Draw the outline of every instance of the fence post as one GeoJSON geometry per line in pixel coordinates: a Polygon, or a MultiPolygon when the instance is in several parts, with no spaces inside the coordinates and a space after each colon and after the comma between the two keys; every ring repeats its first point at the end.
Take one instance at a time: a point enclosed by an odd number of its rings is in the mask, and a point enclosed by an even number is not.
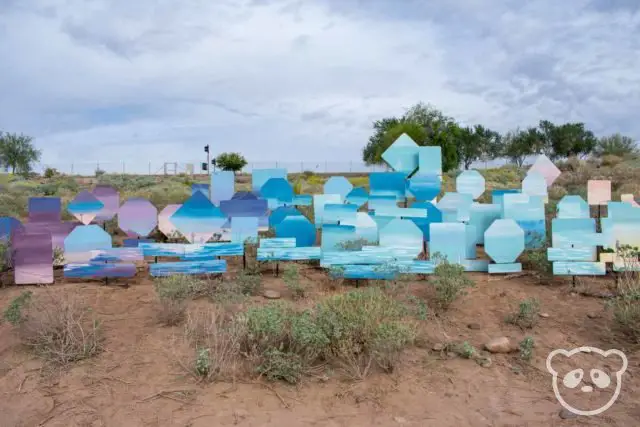
{"type": "Polygon", "coordinates": [[[151,161],[149,161],[148,172],[149,170],[149,175],[151,175],[151,161]]]}
{"type": "Polygon", "coordinates": [[[71,166],[71,175],[74,175],[74,164],[72,161],[71,166]]]}
{"type": "Polygon", "coordinates": [[[122,164],[122,173],[124,176],[125,172],[125,162],[123,159],[122,164]]]}

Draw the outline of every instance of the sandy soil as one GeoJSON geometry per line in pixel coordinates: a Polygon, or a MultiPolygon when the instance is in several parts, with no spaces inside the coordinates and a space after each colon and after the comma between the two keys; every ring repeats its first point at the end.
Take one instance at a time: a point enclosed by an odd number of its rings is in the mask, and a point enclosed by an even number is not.
{"type": "MultiPolygon", "coordinates": [[[[612,426],[627,427],[640,425],[640,352],[610,333],[611,320],[603,299],[583,296],[572,291],[571,282],[542,286],[527,277],[506,279],[479,274],[472,277],[478,284],[443,317],[431,315],[422,324],[422,333],[416,347],[406,351],[400,367],[392,374],[376,373],[363,382],[348,382],[336,372],[308,380],[298,387],[253,382],[249,379],[235,383],[199,384],[176,363],[176,338],[182,334],[181,327],[169,328],[160,326],[156,319],[157,302],[150,279],[143,274],[127,287],[89,283],[66,283],[62,280],[48,289],[72,289],[86,299],[103,323],[106,335],[106,350],[98,356],[56,373],[41,373],[42,362],[25,351],[17,340],[10,325],[2,323],[0,330],[0,427],[132,426],[435,426],[612,426]],[[564,420],[559,417],[561,407],[554,397],[550,375],[545,368],[546,355],[555,348],[568,349],[584,345],[620,349],[628,355],[629,364],[618,401],[602,415],[564,420]],[[508,336],[517,342],[527,335],[532,335],[537,343],[531,363],[522,362],[517,354],[492,354],[490,367],[432,350],[435,344],[450,341],[467,341],[480,349],[491,337],[508,336]],[[526,297],[537,297],[541,303],[541,311],[549,314],[531,331],[523,331],[503,320],[526,297]]],[[[315,286],[309,300],[321,298],[326,280],[323,273],[309,267],[306,273],[315,286]]],[[[289,298],[282,280],[267,273],[264,278],[265,288],[281,290],[283,298],[289,298]]],[[[0,290],[0,307],[4,307],[24,288],[8,287],[0,290]]],[[[428,281],[417,281],[411,287],[417,295],[428,295],[428,281]]],[[[602,290],[609,284],[601,282],[591,286],[602,290]]],[[[29,287],[34,293],[45,292],[44,288],[29,287]]]]}

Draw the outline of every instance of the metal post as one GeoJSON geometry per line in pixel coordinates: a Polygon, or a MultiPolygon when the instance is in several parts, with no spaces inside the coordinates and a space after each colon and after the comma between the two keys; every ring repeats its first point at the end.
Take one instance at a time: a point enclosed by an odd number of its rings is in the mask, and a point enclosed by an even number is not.
{"type": "Polygon", "coordinates": [[[74,164],[72,161],[71,166],[71,175],[74,175],[74,164]]]}
{"type": "Polygon", "coordinates": [[[124,176],[125,173],[125,162],[123,159],[122,164],[122,172],[124,176]]]}
{"type": "Polygon", "coordinates": [[[148,172],[149,170],[149,175],[151,175],[151,161],[149,161],[148,172]]]}

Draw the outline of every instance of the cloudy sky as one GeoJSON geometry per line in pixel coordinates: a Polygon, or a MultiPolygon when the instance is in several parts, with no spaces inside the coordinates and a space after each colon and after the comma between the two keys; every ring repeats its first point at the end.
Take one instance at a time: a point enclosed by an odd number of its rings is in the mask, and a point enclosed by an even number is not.
{"type": "Polygon", "coordinates": [[[640,138],[640,1],[630,0],[359,0],[0,0],[0,129],[33,135],[43,152],[43,162],[65,170],[71,162],[115,165],[125,159],[128,169],[146,169],[150,160],[155,170],[164,161],[201,162],[203,144],[211,144],[213,154],[230,150],[243,152],[250,161],[359,161],[374,119],[401,114],[416,101],[429,102],[465,124],[481,123],[500,131],[534,124],[541,119],[585,122],[598,134],[621,132],[640,138]]]}

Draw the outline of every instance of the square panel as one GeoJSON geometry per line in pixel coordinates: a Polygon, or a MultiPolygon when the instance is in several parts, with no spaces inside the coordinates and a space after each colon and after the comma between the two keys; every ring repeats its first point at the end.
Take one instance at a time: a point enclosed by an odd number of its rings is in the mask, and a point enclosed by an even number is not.
{"type": "Polygon", "coordinates": [[[467,237],[465,224],[459,223],[431,223],[430,228],[429,254],[430,260],[434,260],[437,253],[444,257],[451,263],[461,263],[466,257],[467,237]]]}
{"type": "Polygon", "coordinates": [[[370,196],[394,196],[398,200],[404,200],[406,197],[406,177],[407,177],[406,173],[400,172],[373,172],[369,174],[370,188],[370,196]]]}
{"type": "Polygon", "coordinates": [[[252,190],[255,194],[259,194],[262,187],[269,179],[274,178],[282,178],[287,179],[287,169],[277,168],[279,169],[253,169],[251,174],[252,178],[252,190]]]}
{"type": "Polygon", "coordinates": [[[30,197],[28,203],[28,221],[33,223],[38,222],[61,222],[61,199],[58,197],[30,197]]]}
{"type": "Polygon", "coordinates": [[[222,201],[231,200],[235,192],[235,173],[232,171],[219,171],[221,172],[216,172],[211,175],[211,200],[214,205],[219,206],[222,201]]]}
{"type": "Polygon", "coordinates": [[[50,233],[29,234],[19,231],[14,234],[12,243],[14,275],[16,285],[38,284],[50,284],[54,282],[53,269],[53,247],[50,233]]]}
{"type": "Polygon", "coordinates": [[[588,188],[588,204],[593,206],[594,205],[607,205],[608,202],[611,201],[611,181],[607,180],[589,180],[587,184],[588,188]]]}

